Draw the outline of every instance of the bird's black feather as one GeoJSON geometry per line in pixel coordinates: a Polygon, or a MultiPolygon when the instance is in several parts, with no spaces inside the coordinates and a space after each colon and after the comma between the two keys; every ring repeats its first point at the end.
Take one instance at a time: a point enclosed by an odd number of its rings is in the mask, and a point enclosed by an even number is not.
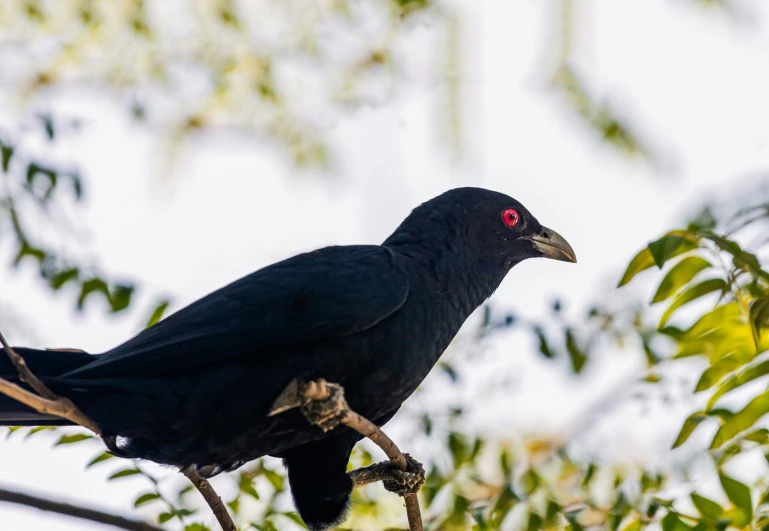
{"type": "MultiPolygon", "coordinates": [[[[213,470],[228,470],[266,454],[285,458],[291,487],[300,514],[312,529],[324,529],[344,516],[352,486],[344,470],[358,435],[342,427],[326,433],[308,423],[296,409],[269,417],[271,404],[292,379],[309,380],[321,377],[342,385],[351,408],[380,425],[386,423],[423,380],[467,318],[496,289],[512,266],[527,258],[546,256],[574,261],[572,250],[560,236],[545,228],[517,201],[502,194],[476,188],[463,188],[448,192],[416,208],[381,246],[330,247],[297,256],[266,267],[200,299],[115,348],[101,355],[19,349],[30,365],[54,391],[71,399],[99,424],[116,454],[180,466],[195,465],[213,470]],[[515,209],[518,222],[514,226],[504,223],[499,214],[515,209]]],[[[25,407],[4,398],[0,399],[0,424],[48,422],[25,407]]],[[[0,374],[13,379],[13,367],[0,360],[0,374]]]]}

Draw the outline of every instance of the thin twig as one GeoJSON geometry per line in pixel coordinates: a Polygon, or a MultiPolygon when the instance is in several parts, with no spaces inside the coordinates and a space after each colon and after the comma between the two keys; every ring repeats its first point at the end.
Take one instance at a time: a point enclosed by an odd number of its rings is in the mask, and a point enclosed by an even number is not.
{"type": "Polygon", "coordinates": [[[36,395],[9,381],[0,378],[0,392],[34,409],[39,412],[64,418],[89,429],[96,434],[101,435],[101,430],[97,423],[80,410],[71,400],[54,394],[41,380],[31,372],[23,358],[11,348],[1,331],[0,333],[0,343],[11,361],[17,370],[20,380],[31,386],[39,394],[36,395]]]}
{"type": "Polygon", "coordinates": [[[0,341],[8,356],[17,370],[21,381],[28,384],[42,397],[52,401],[60,398],[53,392],[38,378],[29,370],[25,360],[12,349],[0,331],[0,341]]]}
{"type": "Polygon", "coordinates": [[[162,531],[160,528],[145,522],[130,519],[93,509],[81,507],[62,502],[58,502],[27,494],[12,491],[0,488],[0,501],[12,503],[35,508],[41,510],[83,519],[116,527],[130,531],[162,531]]]}
{"type": "Polygon", "coordinates": [[[96,434],[101,435],[101,431],[98,425],[78,408],[68,399],[61,397],[54,399],[49,399],[41,397],[28,391],[16,384],[1,378],[0,379],[0,393],[4,394],[26,405],[40,413],[60,417],[87,428],[96,434]]]}
{"type": "MultiPolygon", "coordinates": [[[[373,423],[346,406],[341,422],[348,427],[358,432],[365,437],[369,438],[382,449],[390,460],[402,471],[407,471],[407,460],[392,440],[373,423]]],[[[404,496],[410,531],[423,531],[423,526],[417,494],[408,494],[404,496]]],[[[302,391],[305,397],[314,400],[321,401],[329,399],[331,395],[323,379],[316,382],[309,382],[302,391]]]]}
{"type": "Polygon", "coordinates": [[[213,512],[223,531],[238,531],[224,503],[207,480],[201,477],[193,467],[187,467],[180,470],[190,481],[201,494],[213,512]]]}
{"type": "MultiPolygon", "coordinates": [[[[370,439],[382,449],[390,459],[400,470],[407,471],[407,463],[405,458],[393,441],[386,435],[374,424],[365,418],[353,411],[349,410],[342,421],[347,426],[357,431],[370,439]]],[[[408,494],[404,497],[410,531],[423,531],[423,525],[421,517],[421,513],[417,494],[408,494]]]]}

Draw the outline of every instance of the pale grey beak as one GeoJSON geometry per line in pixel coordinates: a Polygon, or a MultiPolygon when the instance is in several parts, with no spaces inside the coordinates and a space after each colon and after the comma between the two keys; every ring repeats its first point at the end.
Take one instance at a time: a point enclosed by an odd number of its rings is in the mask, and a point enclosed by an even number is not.
{"type": "Polygon", "coordinates": [[[541,253],[544,257],[556,260],[576,263],[577,261],[575,253],[570,245],[563,237],[553,230],[543,226],[539,234],[528,238],[541,253]]]}

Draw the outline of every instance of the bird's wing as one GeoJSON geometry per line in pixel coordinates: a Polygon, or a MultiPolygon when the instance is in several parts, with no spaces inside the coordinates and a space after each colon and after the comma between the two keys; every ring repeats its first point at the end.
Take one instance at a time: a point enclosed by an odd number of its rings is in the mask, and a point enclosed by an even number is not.
{"type": "Polygon", "coordinates": [[[68,373],[64,377],[120,376],[154,373],[165,368],[170,370],[227,359],[236,356],[259,356],[304,342],[351,334],[371,327],[397,310],[405,302],[409,289],[407,277],[396,255],[386,248],[378,246],[341,246],[330,247],[299,255],[264,268],[206,296],[156,324],[82,368],[68,373]]]}

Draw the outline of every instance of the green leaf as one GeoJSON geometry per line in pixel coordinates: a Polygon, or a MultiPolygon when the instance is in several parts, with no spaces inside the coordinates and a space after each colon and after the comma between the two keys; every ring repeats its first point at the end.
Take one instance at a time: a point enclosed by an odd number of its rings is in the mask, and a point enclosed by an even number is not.
{"type": "Polygon", "coordinates": [[[298,525],[305,529],[307,528],[300,516],[295,512],[291,511],[287,511],[280,514],[289,519],[298,525]]]}
{"type": "Polygon", "coordinates": [[[752,519],[753,512],[752,507],[751,493],[749,487],[733,478],[729,477],[721,471],[719,471],[719,477],[722,487],[728,498],[733,504],[744,512],[748,520],[752,519]]]}
{"type": "Polygon", "coordinates": [[[271,484],[277,492],[282,492],[284,489],[284,477],[278,473],[268,468],[263,468],[263,474],[271,484]]]}
{"type": "Polygon", "coordinates": [[[457,383],[459,379],[459,375],[454,367],[450,364],[446,362],[438,362],[438,368],[444,372],[448,376],[452,383],[457,383]]]}
{"type": "Polygon", "coordinates": [[[691,239],[696,236],[685,237],[677,234],[669,234],[649,244],[648,248],[653,258],[655,264],[661,269],[668,260],[676,256],[694,249],[698,247],[697,243],[691,239]]]}
{"type": "Polygon", "coordinates": [[[550,348],[546,337],[543,330],[539,327],[535,327],[533,330],[537,337],[539,342],[539,351],[546,357],[550,359],[554,359],[554,354],[550,348]]]}
{"type": "Polygon", "coordinates": [[[158,523],[162,524],[167,522],[175,517],[174,513],[168,512],[163,512],[158,515],[158,523]]]}
{"type": "Polygon", "coordinates": [[[491,524],[488,529],[499,529],[501,523],[520,500],[508,483],[504,488],[494,503],[491,515],[491,524]]]}
{"type": "Polygon", "coordinates": [[[193,524],[186,525],[184,529],[184,531],[211,531],[210,528],[200,523],[191,523],[193,524]]]}
{"type": "Polygon", "coordinates": [[[693,527],[688,525],[680,519],[677,513],[671,511],[663,518],[661,523],[662,531],[689,531],[693,529],[693,527]]]}
{"type": "Polygon", "coordinates": [[[730,302],[719,306],[701,316],[689,329],[687,329],[679,339],[687,340],[700,339],[704,338],[713,332],[713,331],[726,326],[735,326],[740,327],[744,326],[744,315],[740,305],[736,302],[730,302]]]}
{"type": "Polygon", "coordinates": [[[725,394],[743,385],[768,374],[769,374],[769,359],[760,363],[746,367],[737,373],[731,376],[719,385],[710,399],[706,407],[707,410],[712,409],[720,398],[725,394]]]}
{"type": "Polygon", "coordinates": [[[5,144],[0,140],[0,155],[2,166],[2,170],[7,173],[9,169],[10,163],[12,157],[14,152],[14,148],[10,146],[5,144]]]}
{"type": "Polygon", "coordinates": [[[726,282],[720,278],[714,278],[706,280],[688,288],[677,297],[664,313],[660,321],[658,328],[663,328],[668,320],[677,309],[695,300],[713,292],[719,291],[724,292],[728,286],[726,282]]]}
{"type": "Polygon", "coordinates": [[[769,412],[769,392],[765,392],[752,400],[740,411],[736,413],[724,422],[715,435],[710,447],[711,449],[719,447],[739,433],[749,428],[760,418],[769,412]]]}
{"type": "Polygon", "coordinates": [[[170,303],[170,300],[164,300],[157,304],[152,313],[147,321],[146,327],[148,328],[161,320],[170,303]]]}
{"type": "Polygon", "coordinates": [[[88,434],[80,433],[68,435],[62,435],[57,441],[54,445],[61,445],[70,444],[93,438],[93,436],[88,434]]]}
{"type": "Polygon", "coordinates": [[[651,302],[653,304],[663,301],[673,295],[680,289],[691,281],[698,273],[712,265],[706,260],[698,256],[689,256],[678,262],[667,274],[661,282],[651,302]]]}
{"type": "Polygon", "coordinates": [[[470,454],[470,450],[469,445],[465,436],[455,432],[450,432],[448,438],[448,447],[454,461],[454,466],[458,468],[467,461],[470,454]]]}
{"type": "Polygon", "coordinates": [[[115,457],[114,455],[107,452],[103,452],[90,461],[86,466],[86,468],[90,468],[92,466],[110,459],[115,457]]]}
{"type": "Polygon", "coordinates": [[[130,476],[134,475],[141,474],[141,470],[134,468],[132,469],[124,469],[117,472],[108,477],[108,480],[112,480],[130,476]]]}
{"type": "Polygon", "coordinates": [[[621,531],[640,531],[642,528],[642,524],[641,522],[637,517],[629,522],[624,526],[623,526],[621,531]]]}
{"type": "Polygon", "coordinates": [[[130,305],[132,295],[134,291],[134,287],[130,285],[115,285],[113,288],[108,297],[112,313],[113,312],[118,312],[123,310],[130,305]]]}
{"type": "Polygon", "coordinates": [[[676,340],[680,340],[685,333],[679,328],[674,326],[667,326],[657,331],[664,335],[666,335],[676,340]]]}
{"type": "Polygon", "coordinates": [[[34,247],[27,242],[23,241],[13,261],[13,266],[18,266],[25,257],[31,257],[35,259],[41,263],[47,258],[47,254],[44,250],[34,247]]]}
{"type": "Polygon", "coordinates": [[[51,286],[54,290],[60,289],[64,284],[72,280],[76,280],[79,275],[79,270],[76,268],[70,268],[61,271],[52,276],[49,282],[51,286]]]}
{"type": "Polygon", "coordinates": [[[240,510],[240,497],[239,495],[232,500],[228,502],[227,501],[227,505],[234,514],[238,514],[240,510]]]}
{"type": "Polygon", "coordinates": [[[81,291],[78,299],[77,306],[78,310],[83,310],[86,299],[91,295],[96,292],[102,293],[109,300],[109,292],[107,284],[104,280],[97,278],[93,278],[83,282],[81,286],[81,291]]]}
{"type": "Polygon", "coordinates": [[[765,280],[769,280],[769,273],[762,270],[758,258],[753,254],[743,250],[737,242],[733,241],[709,231],[701,231],[699,234],[715,243],[721,249],[727,252],[733,256],[733,262],[735,267],[749,272],[755,277],[759,277],[765,280]]]}
{"type": "Polygon", "coordinates": [[[713,364],[703,372],[695,388],[695,392],[701,392],[713,386],[727,374],[740,367],[750,360],[750,357],[743,352],[734,352],[724,356],[713,364]]]}
{"type": "Polygon", "coordinates": [[[534,469],[530,468],[520,477],[520,482],[524,493],[529,496],[537,489],[538,489],[542,482],[541,478],[534,469]]]}
{"type": "Polygon", "coordinates": [[[44,176],[47,180],[46,184],[47,186],[40,198],[44,200],[49,199],[58,181],[58,172],[50,168],[43,167],[35,162],[31,162],[28,166],[26,174],[26,184],[28,189],[32,190],[32,187],[37,180],[37,176],[44,176]]]}
{"type": "Polygon", "coordinates": [[[137,508],[150,502],[161,498],[159,494],[154,492],[151,492],[140,495],[134,502],[134,507],[138,507],[137,508]]]}
{"type": "Polygon", "coordinates": [[[692,492],[691,497],[693,503],[701,515],[712,520],[718,520],[724,512],[724,510],[719,504],[714,501],[692,492]]]}
{"type": "Polygon", "coordinates": [[[690,436],[701,422],[708,418],[707,414],[703,410],[692,414],[686,419],[672,447],[672,448],[676,448],[682,445],[690,436]]]}
{"type": "Polygon", "coordinates": [[[742,509],[737,507],[733,507],[725,512],[721,521],[725,523],[728,521],[729,527],[742,529],[749,524],[752,517],[752,515],[749,517],[747,513],[742,509]]]}
{"type": "Polygon", "coordinates": [[[83,188],[82,179],[79,173],[75,172],[68,174],[72,182],[72,186],[75,196],[76,200],[82,199],[83,195],[83,188]]]}
{"type": "Polygon", "coordinates": [[[640,251],[631,261],[623,275],[617,287],[622,287],[632,280],[637,274],[655,265],[654,259],[648,247],[640,251]]]}
{"type": "Polygon", "coordinates": [[[576,340],[571,329],[570,328],[566,330],[566,348],[572,363],[572,367],[575,373],[579,374],[583,368],[588,356],[580,349],[576,342],[576,340]]]}
{"type": "Polygon", "coordinates": [[[759,428],[755,430],[745,435],[744,434],[744,439],[750,441],[755,442],[762,445],[769,442],[769,429],[765,428],[759,428]]]}
{"type": "Polygon", "coordinates": [[[543,520],[541,516],[534,512],[530,512],[528,516],[526,527],[526,531],[540,531],[543,527],[543,520]]]}
{"type": "Polygon", "coordinates": [[[509,479],[512,474],[512,468],[510,456],[508,450],[503,448],[500,453],[499,458],[499,463],[500,469],[503,473],[505,479],[509,479]]]}
{"type": "Polygon", "coordinates": [[[55,430],[57,428],[54,426],[37,426],[29,430],[25,436],[25,440],[26,439],[38,433],[45,431],[51,430],[55,430]]]}
{"type": "Polygon", "coordinates": [[[254,488],[252,479],[246,474],[241,474],[239,478],[239,490],[244,493],[258,500],[260,498],[258,493],[254,488]]]}
{"type": "Polygon", "coordinates": [[[763,298],[752,301],[749,312],[749,319],[754,340],[754,343],[757,349],[760,342],[761,328],[764,327],[769,319],[769,299],[763,298]]]}

